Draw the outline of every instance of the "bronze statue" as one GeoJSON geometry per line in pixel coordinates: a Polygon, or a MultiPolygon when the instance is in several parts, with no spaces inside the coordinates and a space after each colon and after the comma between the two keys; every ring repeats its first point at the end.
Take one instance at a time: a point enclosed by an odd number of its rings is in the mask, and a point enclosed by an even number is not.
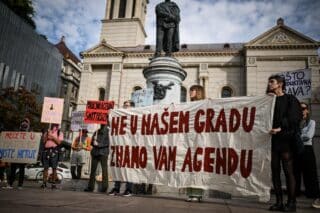
{"type": "Polygon", "coordinates": [[[176,3],[172,2],[169,0],[165,0],[165,2],[159,3],[156,7],[157,30],[156,35],[156,51],[154,57],[160,57],[162,49],[164,51],[166,56],[171,56],[172,52],[178,52],[180,47],[179,42],[179,30],[180,14],[180,10],[176,3]]]}

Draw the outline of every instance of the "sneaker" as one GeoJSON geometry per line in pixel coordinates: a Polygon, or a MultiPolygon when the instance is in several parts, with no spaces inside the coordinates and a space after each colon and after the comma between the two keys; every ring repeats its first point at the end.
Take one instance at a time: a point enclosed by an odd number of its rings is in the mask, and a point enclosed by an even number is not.
{"type": "Polygon", "coordinates": [[[316,208],[320,208],[320,198],[318,198],[314,200],[312,204],[313,207],[316,208]]]}
{"type": "Polygon", "coordinates": [[[111,189],[113,190],[109,192],[108,195],[113,196],[115,196],[119,194],[119,192],[114,189],[111,189]]]}
{"type": "Polygon", "coordinates": [[[93,192],[93,189],[87,188],[86,189],[85,187],[84,192],[93,192]]]}
{"type": "Polygon", "coordinates": [[[121,195],[127,197],[133,196],[132,195],[132,193],[128,190],[127,190],[121,195]]]}
{"type": "Polygon", "coordinates": [[[40,187],[43,189],[47,188],[47,187],[46,183],[43,183],[40,187]]]}
{"type": "Polygon", "coordinates": [[[6,186],[1,188],[6,189],[13,189],[13,187],[9,185],[6,186]]]}

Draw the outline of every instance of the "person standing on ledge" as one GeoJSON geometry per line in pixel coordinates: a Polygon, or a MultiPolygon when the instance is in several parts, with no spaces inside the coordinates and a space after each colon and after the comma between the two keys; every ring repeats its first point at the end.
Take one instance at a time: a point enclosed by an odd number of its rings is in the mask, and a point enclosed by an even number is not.
{"type": "Polygon", "coordinates": [[[171,56],[172,52],[176,52],[179,51],[180,44],[179,43],[179,30],[180,14],[180,10],[176,3],[172,2],[169,0],[165,0],[165,2],[159,3],[156,7],[156,16],[157,22],[156,27],[156,50],[154,58],[161,56],[161,51],[163,50],[166,56],[171,56]]]}

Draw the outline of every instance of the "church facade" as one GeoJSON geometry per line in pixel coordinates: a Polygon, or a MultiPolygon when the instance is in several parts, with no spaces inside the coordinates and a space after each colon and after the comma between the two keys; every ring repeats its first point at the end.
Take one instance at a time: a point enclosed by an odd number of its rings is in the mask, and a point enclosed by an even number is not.
{"type": "MultiPolygon", "coordinates": [[[[222,43],[200,44],[181,44],[180,51],[173,54],[187,73],[187,78],[182,82],[181,101],[189,101],[189,88],[195,84],[204,86],[207,98],[215,98],[241,96],[253,96],[265,94],[268,77],[273,74],[307,68],[311,69],[312,89],[312,98],[306,101],[311,104],[313,119],[320,123],[320,68],[318,54],[319,42],[302,34],[286,25],[284,20],[280,18],[276,22],[275,26],[259,36],[246,43],[222,43]]],[[[104,19],[102,21],[102,27],[99,44],[81,53],[83,60],[83,66],[78,101],[78,110],[85,110],[87,100],[114,100],[117,107],[121,107],[124,101],[131,98],[131,92],[146,87],[146,81],[142,73],[143,69],[147,67],[155,51],[155,46],[145,44],[146,33],[144,29],[148,0],[108,0],[104,19]]],[[[320,136],[320,124],[317,129],[317,135],[320,136]]]]}

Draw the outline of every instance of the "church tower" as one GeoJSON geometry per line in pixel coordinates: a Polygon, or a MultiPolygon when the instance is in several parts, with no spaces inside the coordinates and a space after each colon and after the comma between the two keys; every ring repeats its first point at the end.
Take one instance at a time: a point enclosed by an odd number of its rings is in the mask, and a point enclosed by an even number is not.
{"type": "Polygon", "coordinates": [[[107,0],[106,10],[104,19],[102,21],[102,28],[100,37],[100,41],[105,40],[109,44],[115,47],[132,47],[144,44],[146,36],[145,28],[145,21],[147,9],[147,5],[149,2],[149,0],[107,0]]]}

